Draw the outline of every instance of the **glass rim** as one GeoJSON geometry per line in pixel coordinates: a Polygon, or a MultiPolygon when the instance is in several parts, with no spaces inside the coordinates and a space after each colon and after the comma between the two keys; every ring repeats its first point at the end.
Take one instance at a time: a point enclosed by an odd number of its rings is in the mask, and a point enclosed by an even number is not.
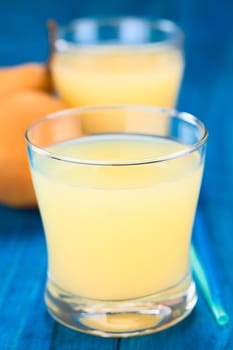
{"type": "Polygon", "coordinates": [[[37,153],[48,158],[54,159],[65,162],[85,165],[102,166],[127,166],[151,164],[163,162],[183,157],[197,150],[206,143],[208,136],[208,132],[204,124],[192,114],[185,112],[180,112],[174,109],[156,107],[128,105],[120,105],[115,106],[91,106],[66,109],[49,114],[43,118],[38,120],[30,125],[25,132],[25,139],[27,143],[32,150],[37,153]],[[154,112],[166,113],[170,113],[171,117],[176,117],[184,121],[197,126],[203,131],[198,141],[192,145],[185,145],[185,149],[167,154],[167,155],[156,157],[149,157],[130,160],[94,160],[68,156],[49,151],[43,147],[38,146],[30,140],[29,134],[32,129],[48,121],[66,116],[88,112],[94,112],[101,110],[121,110],[154,112]]]}
{"type": "Polygon", "coordinates": [[[59,52],[60,51],[66,51],[63,49],[59,51],[59,46],[63,47],[65,45],[59,45],[59,41],[62,43],[67,45],[67,49],[88,47],[90,48],[98,46],[114,46],[127,47],[146,48],[159,47],[170,44],[176,45],[181,48],[184,38],[184,33],[182,29],[173,21],[169,19],[164,18],[158,19],[154,19],[149,17],[143,16],[110,16],[102,17],[94,16],[92,17],[81,17],[69,22],[65,25],[58,24],[56,37],[55,42],[55,50],[59,52]],[[121,22],[125,21],[127,20],[134,20],[142,22],[148,23],[151,29],[159,30],[164,33],[171,34],[175,35],[171,38],[166,38],[162,40],[158,41],[152,41],[148,43],[129,43],[120,45],[118,44],[86,44],[78,44],[74,43],[70,40],[64,39],[63,37],[67,33],[74,30],[77,24],[86,22],[87,23],[95,23],[99,26],[104,25],[115,27],[119,26],[121,22]]]}

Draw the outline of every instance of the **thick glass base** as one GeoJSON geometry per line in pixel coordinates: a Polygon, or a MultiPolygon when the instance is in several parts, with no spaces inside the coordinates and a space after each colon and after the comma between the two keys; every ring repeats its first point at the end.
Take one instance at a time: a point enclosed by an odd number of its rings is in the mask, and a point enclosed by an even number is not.
{"type": "Polygon", "coordinates": [[[83,332],[105,337],[126,337],[153,333],[167,328],[175,324],[184,318],[191,312],[195,305],[197,300],[195,284],[189,275],[179,283],[174,286],[159,293],[140,298],[115,301],[109,301],[90,299],[85,298],[68,294],[67,292],[59,288],[52,282],[48,280],[45,295],[45,300],[49,313],[59,322],[73,329],[83,332]]]}

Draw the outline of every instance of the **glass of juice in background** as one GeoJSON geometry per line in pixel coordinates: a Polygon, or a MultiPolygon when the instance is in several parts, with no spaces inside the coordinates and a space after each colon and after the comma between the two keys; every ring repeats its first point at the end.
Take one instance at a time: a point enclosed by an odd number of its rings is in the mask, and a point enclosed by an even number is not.
{"type": "Polygon", "coordinates": [[[191,234],[203,169],[207,132],[202,123],[190,114],[152,107],[132,106],[100,107],[85,107],[67,110],[53,114],[35,123],[28,129],[26,134],[31,170],[45,231],[48,253],[48,274],[45,298],[48,309],[55,319],[74,329],[102,336],[127,336],[151,333],[168,327],[176,323],[190,313],[196,302],[195,286],[190,272],[189,253],[191,234]]]}
{"type": "Polygon", "coordinates": [[[173,22],[166,20],[151,21],[147,19],[130,17],[95,19],[80,19],[71,23],[66,27],[58,29],[55,45],[55,51],[52,62],[52,70],[54,83],[57,91],[67,105],[73,107],[82,106],[130,104],[158,106],[171,108],[175,105],[183,72],[184,62],[182,51],[183,41],[183,35],[181,31],[173,22]]]}

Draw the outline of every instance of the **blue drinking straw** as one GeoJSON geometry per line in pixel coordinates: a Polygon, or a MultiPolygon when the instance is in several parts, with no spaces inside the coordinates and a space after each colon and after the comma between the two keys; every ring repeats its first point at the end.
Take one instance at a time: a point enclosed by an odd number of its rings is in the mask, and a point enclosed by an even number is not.
{"type": "Polygon", "coordinates": [[[194,241],[199,249],[198,250],[204,254],[201,254],[202,260],[200,258],[193,244],[191,247],[191,261],[194,274],[195,277],[204,296],[207,303],[213,314],[218,325],[222,326],[226,325],[229,321],[229,317],[223,305],[222,300],[221,291],[221,287],[217,277],[218,271],[208,238],[208,232],[206,229],[203,216],[200,212],[197,212],[196,220],[197,232],[194,231],[194,241]]]}

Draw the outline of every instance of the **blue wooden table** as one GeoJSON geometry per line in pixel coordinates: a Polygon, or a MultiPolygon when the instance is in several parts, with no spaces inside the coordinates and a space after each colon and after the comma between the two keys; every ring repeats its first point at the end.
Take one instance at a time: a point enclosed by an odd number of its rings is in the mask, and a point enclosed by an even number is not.
{"type": "MultiPolygon", "coordinates": [[[[67,21],[74,17],[88,15],[111,14],[125,14],[148,15],[173,19],[182,27],[186,34],[185,52],[186,56],[186,68],[179,101],[179,109],[194,113],[206,123],[210,134],[208,146],[206,166],[198,212],[205,218],[206,230],[216,262],[220,272],[219,277],[226,309],[232,318],[226,327],[218,327],[200,291],[198,304],[193,313],[179,324],[163,332],[147,336],[124,339],[104,339],[75,332],[64,327],[52,320],[46,311],[43,299],[46,265],[46,252],[41,220],[37,210],[17,210],[0,206],[0,350],[28,349],[33,350],[57,349],[62,350],[75,349],[84,350],[149,350],[153,349],[164,350],[174,349],[185,350],[218,350],[233,349],[233,271],[233,243],[232,239],[233,227],[233,3],[207,0],[166,0],[153,3],[149,0],[140,2],[131,0],[114,2],[104,1],[92,1],[83,5],[74,0],[46,1],[9,0],[0,2],[0,65],[16,64],[25,61],[45,60],[47,51],[46,34],[44,23],[47,18],[54,17],[59,21],[67,21]]],[[[197,219],[195,235],[200,234],[199,223],[197,219]]]]}

